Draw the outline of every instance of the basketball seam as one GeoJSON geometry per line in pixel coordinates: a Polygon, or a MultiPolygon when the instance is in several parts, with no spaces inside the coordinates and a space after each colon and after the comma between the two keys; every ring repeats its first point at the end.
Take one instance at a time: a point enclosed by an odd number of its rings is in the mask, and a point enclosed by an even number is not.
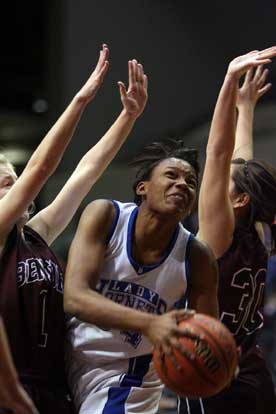
{"type": "MultiPolygon", "coordinates": [[[[198,374],[202,376],[202,378],[208,383],[209,381],[212,385],[216,386],[216,383],[211,380],[213,379],[211,379],[207,376],[203,370],[198,364],[196,359],[192,360],[191,360],[185,355],[180,352],[182,351],[177,351],[182,355],[180,356],[185,357],[186,361],[196,370],[198,374]]],[[[190,340],[193,342],[194,342],[192,339],[190,340]]]]}
{"type": "Polygon", "coordinates": [[[203,326],[199,323],[196,322],[199,322],[195,319],[194,318],[193,322],[196,326],[202,329],[208,336],[214,345],[219,354],[221,355],[225,363],[225,365],[227,377],[229,377],[231,370],[228,361],[227,356],[225,356],[224,352],[220,348],[216,341],[216,340],[208,330],[203,326]]]}

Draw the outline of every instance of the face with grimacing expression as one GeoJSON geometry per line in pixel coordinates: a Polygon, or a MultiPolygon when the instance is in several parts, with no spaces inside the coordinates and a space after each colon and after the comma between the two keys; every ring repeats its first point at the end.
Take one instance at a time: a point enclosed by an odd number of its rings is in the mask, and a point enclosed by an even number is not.
{"type": "Polygon", "coordinates": [[[153,170],[149,180],[138,183],[136,191],[138,195],[141,195],[146,203],[149,209],[161,214],[175,216],[180,221],[184,219],[191,211],[196,199],[198,181],[195,169],[186,161],[176,158],[168,158],[161,161],[153,170]]]}
{"type": "MultiPolygon", "coordinates": [[[[14,184],[18,178],[14,170],[9,165],[0,163],[0,200],[7,194],[14,184]]],[[[29,218],[29,214],[27,210],[19,220],[21,224],[21,221],[25,223],[29,218]]]]}

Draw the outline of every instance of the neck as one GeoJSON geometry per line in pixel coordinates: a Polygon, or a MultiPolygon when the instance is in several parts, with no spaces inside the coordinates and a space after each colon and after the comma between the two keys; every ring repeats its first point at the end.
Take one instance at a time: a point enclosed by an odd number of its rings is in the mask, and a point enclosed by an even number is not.
{"type": "Polygon", "coordinates": [[[145,209],[140,206],[138,212],[134,227],[132,249],[132,253],[135,260],[140,263],[147,264],[153,264],[159,261],[160,259],[165,253],[172,239],[174,233],[179,223],[175,220],[163,218],[164,216],[161,217],[155,213],[145,209]]]}

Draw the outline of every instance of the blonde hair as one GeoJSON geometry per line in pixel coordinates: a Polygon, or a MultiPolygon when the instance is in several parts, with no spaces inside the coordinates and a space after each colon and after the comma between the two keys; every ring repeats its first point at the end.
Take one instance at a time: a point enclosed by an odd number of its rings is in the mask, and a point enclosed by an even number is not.
{"type": "MultiPolygon", "coordinates": [[[[16,172],[15,166],[8,160],[8,159],[3,153],[0,153],[0,167],[1,165],[1,164],[10,168],[15,174],[16,172]]],[[[35,212],[35,204],[33,200],[28,209],[29,216],[35,212]]]]}
{"type": "Polygon", "coordinates": [[[11,163],[3,153],[0,153],[0,164],[2,164],[9,167],[10,168],[15,172],[16,172],[15,166],[11,163]]]}

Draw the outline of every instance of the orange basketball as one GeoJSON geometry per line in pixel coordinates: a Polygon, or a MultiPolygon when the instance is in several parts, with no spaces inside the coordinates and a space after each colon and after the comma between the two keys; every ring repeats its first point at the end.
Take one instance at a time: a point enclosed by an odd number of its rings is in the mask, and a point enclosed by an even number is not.
{"type": "Polygon", "coordinates": [[[181,369],[177,370],[172,363],[170,359],[166,355],[161,365],[155,350],[153,357],[155,367],[162,382],[169,388],[180,396],[191,398],[209,397],[221,391],[232,379],[237,365],[237,351],[235,342],[229,330],[218,320],[212,317],[202,314],[196,314],[188,319],[180,322],[179,327],[184,328],[189,332],[196,335],[203,335],[203,339],[197,340],[184,337],[178,338],[188,351],[195,357],[191,360],[177,350],[173,349],[174,356],[181,369]]]}

